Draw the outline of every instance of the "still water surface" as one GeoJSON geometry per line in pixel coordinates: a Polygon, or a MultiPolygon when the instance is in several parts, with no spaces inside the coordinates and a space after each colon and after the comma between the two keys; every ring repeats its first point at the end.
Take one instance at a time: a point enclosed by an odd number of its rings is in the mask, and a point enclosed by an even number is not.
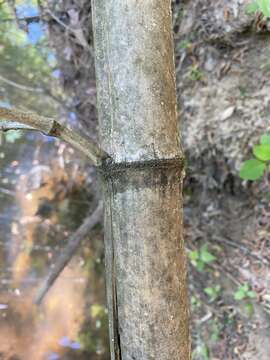
{"type": "Polygon", "coordinates": [[[103,244],[101,230],[97,229],[93,238],[86,240],[81,248],[50,290],[41,306],[38,307],[32,304],[33,297],[47,272],[51,268],[66,243],[68,236],[78,227],[89,210],[91,203],[91,197],[86,197],[81,189],[89,180],[79,166],[71,150],[62,145],[56,146],[50,142],[45,142],[41,136],[27,135],[27,141],[23,138],[13,143],[6,143],[0,146],[0,294],[0,360],[52,360],[57,359],[74,360],[78,359],[109,360],[107,330],[107,317],[105,305],[103,259],[103,244]]]}

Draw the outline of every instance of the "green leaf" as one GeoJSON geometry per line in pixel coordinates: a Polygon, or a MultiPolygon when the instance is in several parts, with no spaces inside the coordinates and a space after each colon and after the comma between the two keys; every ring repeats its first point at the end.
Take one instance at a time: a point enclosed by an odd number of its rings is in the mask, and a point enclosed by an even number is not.
{"type": "Polygon", "coordinates": [[[219,340],[220,336],[219,337],[220,331],[219,323],[215,322],[217,321],[212,321],[211,324],[212,324],[211,329],[211,339],[213,342],[217,342],[219,340]]]}
{"type": "Polygon", "coordinates": [[[189,251],[188,256],[191,261],[195,261],[199,259],[199,252],[195,250],[196,251],[189,251]]]}
{"type": "Polygon", "coordinates": [[[208,287],[204,289],[204,292],[209,296],[210,300],[211,301],[215,301],[218,296],[221,289],[220,285],[219,285],[212,287],[208,287]]]}
{"type": "Polygon", "coordinates": [[[201,255],[201,259],[204,263],[208,263],[212,262],[216,260],[216,257],[211,254],[212,253],[207,252],[203,252],[201,255]]]}
{"type": "Polygon", "coordinates": [[[270,159],[270,145],[266,144],[262,144],[264,145],[257,145],[253,147],[253,154],[260,160],[265,161],[269,161],[270,159]]]}
{"type": "Polygon", "coordinates": [[[212,335],[211,333],[211,338],[212,342],[213,342],[217,343],[215,342],[219,341],[220,338],[218,330],[217,331],[213,331],[212,335]]]}
{"type": "Polygon", "coordinates": [[[260,161],[256,159],[252,159],[244,162],[240,170],[239,174],[240,178],[241,178],[245,180],[256,180],[260,178],[263,174],[266,167],[266,164],[265,164],[260,161]]]}
{"type": "Polygon", "coordinates": [[[251,3],[246,6],[246,12],[247,14],[251,14],[255,12],[259,9],[259,7],[256,1],[255,1],[251,3]]]}
{"type": "Polygon", "coordinates": [[[246,303],[248,304],[245,304],[244,308],[246,313],[248,317],[252,317],[253,313],[254,313],[254,309],[252,304],[250,303],[246,303]]]}
{"type": "Polygon", "coordinates": [[[205,263],[209,263],[217,259],[216,258],[216,257],[211,254],[208,250],[208,245],[206,244],[202,246],[200,250],[200,259],[205,263]]]}
{"type": "Polygon", "coordinates": [[[179,48],[181,49],[185,49],[189,47],[190,46],[190,42],[188,40],[185,40],[181,41],[178,45],[179,48]]]}
{"type": "Polygon", "coordinates": [[[248,297],[251,298],[255,298],[256,297],[256,293],[253,291],[248,291],[247,294],[248,297]]]}
{"type": "Polygon", "coordinates": [[[238,301],[243,300],[246,296],[246,292],[241,289],[237,290],[234,294],[234,299],[238,301]]]}
{"type": "Polygon", "coordinates": [[[204,270],[205,265],[203,261],[199,260],[198,261],[196,264],[196,267],[197,271],[201,272],[205,271],[204,270]]]}
{"type": "Polygon", "coordinates": [[[257,2],[259,9],[263,14],[266,17],[270,17],[270,1],[268,0],[257,0],[257,2]]]}
{"type": "Polygon", "coordinates": [[[237,300],[241,300],[248,297],[250,298],[255,296],[255,293],[253,291],[249,290],[249,286],[246,282],[245,284],[241,285],[238,289],[234,294],[234,299],[237,300]]]}
{"type": "Polygon", "coordinates": [[[204,291],[209,297],[215,297],[216,293],[215,289],[211,287],[207,287],[209,288],[205,288],[204,291]]]}
{"type": "Polygon", "coordinates": [[[260,138],[260,144],[263,145],[270,145],[270,136],[266,134],[263,134],[260,138]]]}
{"type": "Polygon", "coordinates": [[[199,346],[197,352],[198,350],[198,354],[201,355],[202,359],[205,360],[209,360],[209,350],[206,344],[203,344],[199,346]]]}
{"type": "Polygon", "coordinates": [[[191,303],[192,305],[196,305],[198,302],[197,298],[194,296],[192,296],[191,299],[191,303]]]}
{"type": "Polygon", "coordinates": [[[239,287],[239,289],[245,292],[249,291],[249,285],[246,283],[245,283],[239,287]]]}

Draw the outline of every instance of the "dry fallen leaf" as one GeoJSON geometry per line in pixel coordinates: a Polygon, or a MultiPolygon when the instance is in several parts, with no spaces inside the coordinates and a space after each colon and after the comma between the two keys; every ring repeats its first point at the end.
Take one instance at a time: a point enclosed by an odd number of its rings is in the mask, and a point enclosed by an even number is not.
{"type": "Polygon", "coordinates": [[[223,121],[231,117],[233,114],[235,110],[235,106],[231,106],[227,108],[221,115],[220,120],[223,121]]]}

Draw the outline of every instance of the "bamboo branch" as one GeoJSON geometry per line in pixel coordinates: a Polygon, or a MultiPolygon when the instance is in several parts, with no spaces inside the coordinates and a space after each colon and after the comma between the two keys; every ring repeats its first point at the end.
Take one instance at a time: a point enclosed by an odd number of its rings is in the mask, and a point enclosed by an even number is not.
{"type": "Polygon", "coordinates": [[[20,123],[9,121],[4,121],[0,120],[0,131],[18,130],[36,130],[31,127],[20,123]]]}
{"type": "Polygon", "coordinates": [[[18,129],[39,131],[46,135],[58,138],[68,143],[86,155],[95,166],[100,166],[103,160],[109,157],[108,155],[93,142],[84,138],[77,133],[56,121],[54,118],[43,117],[31,112],[26,112],[8,108],[0,107],[0,129],[4,131],[18,129]]]}
{"type": "Polygon", "coordinates": [[[92,228],[100,222],[103,209],[101,202],[94,212],[90,216],[86,218],[81,226],[77,230],[70,238],[67,245],[60,256],[54,267],[42,284],[38,290],[34,298],[33,302],[38,305],[39,305],[62,271],[69,262],[73,256],[83,240],[87,235],[92,228]]]}

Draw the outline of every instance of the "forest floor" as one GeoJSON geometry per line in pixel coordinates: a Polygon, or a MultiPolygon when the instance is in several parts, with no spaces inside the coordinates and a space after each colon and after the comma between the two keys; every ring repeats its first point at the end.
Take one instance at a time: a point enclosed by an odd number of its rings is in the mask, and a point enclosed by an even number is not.
{"type": "Polygon", "coordinates": [[[211,3],[207,1],[188,2],[183,5],[180,22],[176,15],[180,13],[175,10],[175,30],[177,81],[183,146],[187,157],[186,181],[184,189],[184,211],[186,238],[190,264],[189,281],[190,287],[194,359],[203,360],[241,359],[245,360],[258,359],[264,360],[269,359],[270,349],[270,276],[269,267],[270,253],[269,178],[266,174],[262,180],[254,182],[243,182],[238,174],[241,163],[250,157],[252,145],[259,142],[259,136],[270,131],[269,111],[270,107],[270,74],[269,70],[270,40],[266,21],[261,18],[250,19],[243,11],[243,5],[236,1],[211,3]]]}

